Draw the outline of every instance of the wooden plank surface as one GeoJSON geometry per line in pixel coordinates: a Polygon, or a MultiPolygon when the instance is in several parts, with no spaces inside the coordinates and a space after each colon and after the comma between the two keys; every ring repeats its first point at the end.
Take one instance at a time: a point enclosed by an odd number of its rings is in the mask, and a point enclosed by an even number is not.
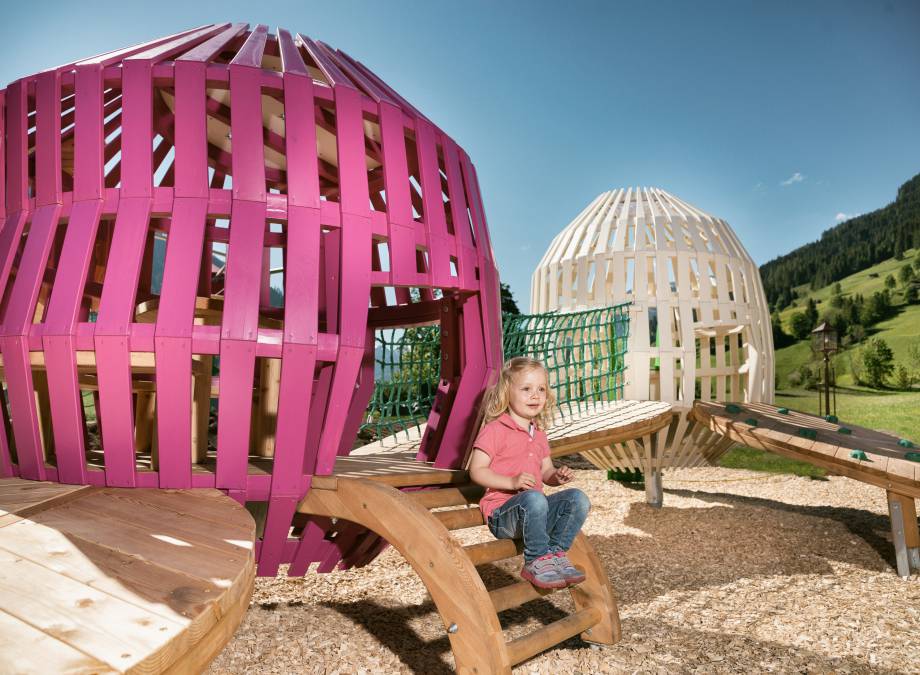
{"type": "MultiPolygon", "coordinates": [[[[616,401],[591,404],[581,411],[557,417],[547,434],[552,456],[556,457],[624,441],[658,431],[671,422],[671,404],[655,401],[616,401]]],[[[354,450],[350,455],[337,458],[332,476],[314,476],[312,486],[321,489],[336,489],[336,477],[363,478],[395,486],[434,485],[458,484],[468,482],[467,471],[436,469],[429,463],[415,460],[426,426],[421,425],[354,450]]]]}
{"type": "Polygon", "coordinates": [[[730,412],[724,404],[708,401],[696,401],[691,415],[699,422],[714,431],[748,446],[766,450],[823,467],[832,472],[920,499],[920,463],[908,460],[905,455],[909,452],[918,452],[917,448],[900,446],[898,437],[841,421],[834,423],[822,418],[792,410],[782,414],[776,406],[759,403],[742,403],[738,412],[730,412]],[[757,424],[749,424],[748,420],[756,420],[757,424]],[[850,433],[841,432],[841,428],[848,429],[850,433]]]}
{"type": "Polygon", "coordinates": [[[81,488],[14,479],[0,480],[0,508],[5,508],[7,519],[0,528],[0,663],[2,672],[155,672],[199,670],[222,649],[237,627],[252,594],[255,526],[247,511],[217,490],[162,490],[81,488]]]}

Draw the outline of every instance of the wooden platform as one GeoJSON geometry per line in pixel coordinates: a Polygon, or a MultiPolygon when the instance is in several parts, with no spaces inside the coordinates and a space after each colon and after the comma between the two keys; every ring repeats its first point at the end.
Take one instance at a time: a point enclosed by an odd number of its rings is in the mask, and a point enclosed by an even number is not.
{"type": "Polygon", "coordinates": [[[4,673],[160,673],[199,673],[223,647],[241,622],[251,596],[254,576],[254,524],[246,509],[216,490],[172,490],[118,489],[60,485],[9,478],[0,480],[0,670],[4,673]]]}
{"type": "Polygon", "coordinates": [[[886,490],[892,522],[892,531],[899,575],[908,577],[912,568],[920,571],[920,546],[915,499],[920,498],[920,462],[908,458],[908,453],[920,453],[920,448],[902,446],[897,437],[841,421],[835,422],[797,411],[780,412],[780,408],[772,405],[747,403],[730,406],[716,402],[696,401],[691,414],[695,420],[716,432],[752,448],[762,449],[822,467],[832,473],[870,484],[886,490]]]}
{"type": "MultiPolygon", "coordinates": [[[[556,416],[553,424],[547,431],[552,456],[556,457],[631,439],[657,431],[671,423],[671,404],[657,401],[612,401],[590,404],[582,410],[556,416]]],[[[350,457],[369,455],[400,454],[408,456],[417,453],[425,428],[423,424],[353,450],[350,457]]],[[[335,473],[339,473],[337,462],[335,473]]]]}

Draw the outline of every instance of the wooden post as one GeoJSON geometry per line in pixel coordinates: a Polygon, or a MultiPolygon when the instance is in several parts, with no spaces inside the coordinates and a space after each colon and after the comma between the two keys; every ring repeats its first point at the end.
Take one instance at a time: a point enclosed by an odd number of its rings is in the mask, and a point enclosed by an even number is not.
{"type": "Polygon", "coordinates": [[[890,517],[897,569],[899,576],[906,579],[910,577],[912,569],[920,570],[920,533],[918,529],[917,514],[914,498],[890,491],[886,491],[890,517]]]}

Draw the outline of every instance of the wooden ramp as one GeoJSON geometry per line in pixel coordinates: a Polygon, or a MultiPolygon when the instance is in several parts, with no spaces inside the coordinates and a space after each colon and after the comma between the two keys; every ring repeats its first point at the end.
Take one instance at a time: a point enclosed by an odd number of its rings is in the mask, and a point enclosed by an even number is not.
{"type": "MultiPolygon", "coordinates": [[[[519,555],[520,542],[504,539],[463,546],[450,532],[485,524],[477,504],[483,489],[470,483],[467,471],[441,469],[415,459],[421,434],[414,434],[401,439],[385,439],[373,448],[377,454],[356,454],[338,459],[331,476],[315,476],[310,490],[298,509],[300,513],[347,520],[361,525],[381,536],[401,553],[424,582],[441,617],[460,673],[509,673],[515,665],[577,634],[590,643],[612,644],[620,640],[620,625],[614,594],[604,568],[584,534],[577,536],[569,556],[586,573],[587,581],[569,588],[577,611],[526,636],[506,641],[498,614],[550,593],[522,580],[500,588],[487,589],[476,567],[519,555]]],[[[667,426],[671,416],[669,404],[625,405],[621,402],[550,429],[549,436],[553,455],[569,454],[602,443],[615,442],[667,426]]]]}
{"type": "Polygon", "coordinates": [[[886,490],[898,571],[901,577],[910,577],[911,569],[920,570],[920,537],[915,499],[920,498],[920,449],[891,435],[842,422],[833,422],[811,415],[766,404],[726,404],[697,400],[691,414],[696,420],[712,430],[746,446],[765,450],[822,467],[832,473],[870,484],[886,490]]]}
{"type": "Polygon", "coordinates": [[[4,673],[199,673],[232,637],[248,606],[254,581],[254,523],[246,510],[217,490],[171,490],[119,489],[72,486],[8,478],[0,479],[0,670],[4,673]]]}

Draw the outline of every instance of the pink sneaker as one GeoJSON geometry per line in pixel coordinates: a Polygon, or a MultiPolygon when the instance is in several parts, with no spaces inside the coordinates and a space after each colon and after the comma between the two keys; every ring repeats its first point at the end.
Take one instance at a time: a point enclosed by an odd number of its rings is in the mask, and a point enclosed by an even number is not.
{"type": "Polygon", "coordinates": [[[578,568],[574,566],[565,553],[560,551],[554,554],[554,559],[557,571],[562,578],[566,581],[567,585],[573,585],[585,581],[586,577],[584,573],[578,568]]]}
{"type": "Polygon", "coordinates": [[[525,564],[521,572],[521,577],[537,587],[545,589],[563,588],[567,586],[566,579],[559,573],[556,560],[551,553],[549,553],[525,564]]]}

